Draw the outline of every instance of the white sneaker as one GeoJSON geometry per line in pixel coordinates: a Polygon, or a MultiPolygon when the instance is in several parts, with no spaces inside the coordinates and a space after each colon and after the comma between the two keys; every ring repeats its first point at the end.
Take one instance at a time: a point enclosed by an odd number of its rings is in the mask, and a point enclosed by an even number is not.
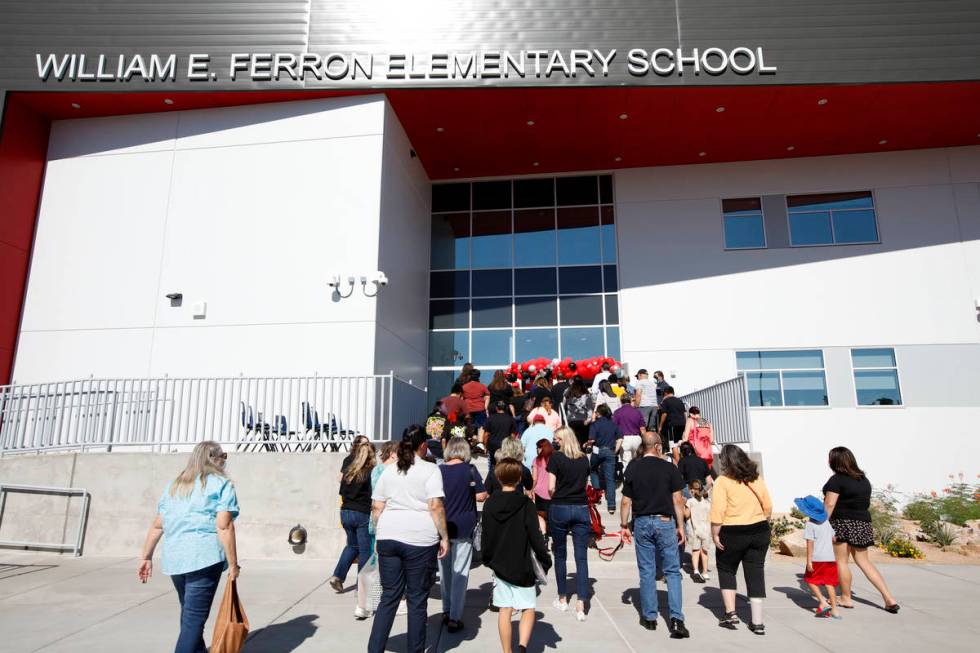
{"type": "Polygon", "coordinates": [[[576,614],[576,619],[577,621],[582,622],[586,621],[586,615],[584,611],[576,611],[575,616],[576,614]]]}
{"type": "Polygon", "coordinates": [[[370,618],[372,615],[372,611],[365,609],[363,609],[359,607],[355,607],[354,614],[355,619],[360,620],[364,620],[370,618]]]}
{"type": "Polygon", "coordinates": [[[711,580],[711,577],[710,572],[706,572],[702,574],[702,576],[706,582],[711,580]]]}
{"type": "Polygon", "coordinates": [[[569,607],[567,601],[563,602],[557,597],[553,602],[553,607],[554,607],[563,612],[567,611],[569,607]]]}

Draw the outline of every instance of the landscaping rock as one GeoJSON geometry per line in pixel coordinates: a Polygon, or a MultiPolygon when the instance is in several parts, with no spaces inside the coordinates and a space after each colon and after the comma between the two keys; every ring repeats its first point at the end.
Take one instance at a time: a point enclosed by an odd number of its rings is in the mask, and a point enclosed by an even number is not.
{"type": "Polygon", "coordinates": [[[779,540],[778,545],[779,552],[784,555],[806,558],[806,540],[804,539],[802,530],[794,530],[789,533],[779,540]]]}

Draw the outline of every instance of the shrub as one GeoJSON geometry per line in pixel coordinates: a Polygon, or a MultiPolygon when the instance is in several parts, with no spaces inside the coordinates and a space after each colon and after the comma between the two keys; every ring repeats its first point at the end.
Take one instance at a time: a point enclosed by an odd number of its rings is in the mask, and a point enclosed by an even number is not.
{"type": "Polygon", "coordinates": [[[779,540],[789,533],[794,530],[795,527],[789,519],[785,517],[780,517],[771,521],[771,531],[770,544],[771,548],[778,548],[779,540]]]}
{"type": "Polygon", "coordinates": [[[894,487],[890,485],[885,488],[874,491],[870,507],[870,511],[875,539],[883,547],[891,544],[901,532],[898,523],[897,499],[894,487]]]}
{"type": "Polygon", "coordinates": [[[941,522],[935,522],[929,525],[929,529],[923,529],[933,542],[943,548],[950,546],[954,543],[957,535],[948,524],[941,522]]]}
{"type": "Polygon", "coordinates": [[[939,520],[939,513],[933,505],[928,497],[920,495],[905,506],[903,510],[903,516],[907,519],[919,522],[924,529],[928,524],[934,523],[939,520]]]}
{"type": "Polygon", "coordinates": [[[945,521],[962,526],[969,520],[980,519],[980,484],[972,484],[964,482],[964,476],[960,473],[958,483],[954,475],[949,476],[951,483],[939,493],[933,492],[928,495],[917,495],[903,510],[904,517],[919,522],[925,531],[938,521],[945,521]]]}
{"type": "Polygon", "coordinates": [[[790,515],[792,518],[801,521],[805,521],[806,517],[795,505],[791,508],[790,515]]]}
{"type": "Polygon", "coordinates": [[[922,559],[925,557],[921,550],[912,542],[903,538],[893,538],[888,545],[883,545],[881,548],[893,557],[900,558],[922,559]]]}

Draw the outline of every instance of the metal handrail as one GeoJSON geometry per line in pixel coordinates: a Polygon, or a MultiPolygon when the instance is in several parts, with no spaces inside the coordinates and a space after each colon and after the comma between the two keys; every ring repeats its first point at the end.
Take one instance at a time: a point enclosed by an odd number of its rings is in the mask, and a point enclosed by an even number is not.
{"type": "Polygon", "coordinates": [[[159,451],[185,449],[202,440],[213,440],[241,451],[299,452],[347,449],[355,436],[364,435],[375,441],[390,439],[408,423],[419,422],[425,414],[425,390],[390,373],[370,375],[293,377],[220,377],[85,379],[42,383],[0,386],[0,454],[58,451],[112,450],[119,447],[159,451]]]}
{"type": "Polygon", "coordinates": [[[684,395],[679,397],[687,407],[698,406],[702,416],[712,424],[715,444],[748,444],[751,450],[751,423],[745,381],[744,377],[739,376],[684,395]]]}
{"type": "Polygon", "coordinates": [[[65,542],[59,543],[22,541],[16,540],[0,540],[0,546],[24,548],[66,550],[71,550],[77,558],[81,553],[84,534],[91,496],[85,488],[67,488],[61,487],[9,484],[0,484],[0,522],[5,510],[7,494],[12,492],[19,493],[64,495],[69,497],[74,496],[82,496],[83,504],[79,516],[79,521],[74,544],[65,542]]]}

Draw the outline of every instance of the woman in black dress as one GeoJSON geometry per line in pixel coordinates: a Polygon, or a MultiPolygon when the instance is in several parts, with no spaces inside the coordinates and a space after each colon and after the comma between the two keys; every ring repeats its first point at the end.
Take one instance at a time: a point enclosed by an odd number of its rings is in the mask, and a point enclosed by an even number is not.
{"type": "Polygon", "coordinates": [[[825,509],[831,526],[835,532],[834,549],[839,575],[841,593],[838,604],[845,608],[854,608],[851,593],[852,577],[848,563],[848,557],[853,556],[855,563],[881,595],[884,601],[886,611],[895,614],[899,612],[899,605],[891,594],[882,576],[869,557],[868,548],[874,545],[874,536],[869,508],[872,494],[872,486],[858,465],[852,452],[847,447],[834,447],[829,454],[829,465],[834,473],[823,487],[825,509]]]}

